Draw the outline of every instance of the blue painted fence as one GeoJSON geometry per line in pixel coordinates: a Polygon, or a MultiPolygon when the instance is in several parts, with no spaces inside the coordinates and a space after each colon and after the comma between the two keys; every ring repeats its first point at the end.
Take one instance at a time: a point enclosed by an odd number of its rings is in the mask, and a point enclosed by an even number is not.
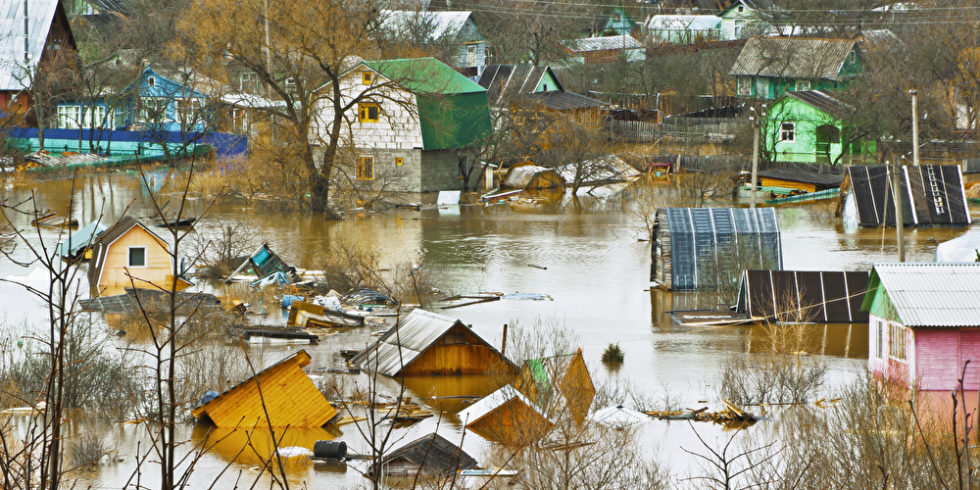
{"type": "MultiPolygon", "coordinates": [[[[219,160],[247,157],[248,136],[229,133],[162,131],[143,130],[139,131],[72,129],[44,129],[45,149],[55,152],[66,145],[69,151],[78,151],[78,140],[82,140],[82,151],[88,151],[90,138],[94,145],[111,154],[132,153],[134,146],[138,148],[142,144],[158,146],[166,142],[169,146],[189,143],[193,145],[203,144],[212,146],[219,160]]],[[[38,140],[38,128],[11,128],[6,131],[6,137],[17,140],[38,140]]],[[[14,146],[18,146],[15,140],[14,146]]]]}

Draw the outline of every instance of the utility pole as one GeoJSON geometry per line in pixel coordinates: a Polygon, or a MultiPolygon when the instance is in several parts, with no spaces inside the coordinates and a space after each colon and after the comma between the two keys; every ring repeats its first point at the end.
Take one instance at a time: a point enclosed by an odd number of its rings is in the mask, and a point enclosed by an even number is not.
{"type": "Polygon", "coordinates": [[[905,262],[904,231],[904,217],[902,209],[902,192],[900,188],[900,184],[901,180],[899,172],[900,167],[898,164],[898,159],[894,158],[891,165],[892,177],[892,187],[893,201],[895,205],[895,213],[896,235],[899,262],[905,262]]]}
{"type": "Polygon", "coordinates": [[[756,207],[757,195],[757,179],[759,152],[759,130],[761,126],[761,115],[756,111],[754,107],[750,107],[750,111],[754,114],[750,118],[752,123],[753,133],[752,166],[751,170],[750,191],[750,208],[754,209],[756,207]]]}
{"type": "Polygon", "coordinates": [[[918,125],[917,114],[917,90],[909,90],[912,100],[912,124],[913,160],[913,165],[918,167],[919,163],[918,125]]]}

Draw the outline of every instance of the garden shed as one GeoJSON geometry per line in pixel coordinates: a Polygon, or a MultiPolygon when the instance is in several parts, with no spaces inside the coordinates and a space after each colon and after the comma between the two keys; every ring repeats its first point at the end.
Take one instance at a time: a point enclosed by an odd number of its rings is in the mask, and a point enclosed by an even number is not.
{"type": "Polygon", "coordinates": [[[781,235],[774,208],[666,208],[657,210],[654,227],[654,238],[651,249],[652,257],[651,281],[669,290],[711,290],[737,281],[745,269],[782,269],[781,235]]]}
{"type": "Polygon", "coordinates": [[[767,321],[775,320],[781,323],[839,323],[866,322],[869,316],[860,307],[868,286],[869,271],[795,271],[745,270],[740,283],[736,312],[767,321]]]}
{"type": "Polygon", "coordinates": [[[861,308],[869,313],[868,368],[874,375],[922,390],[955,390],[966,366],[964,383],[970,390],[977,386],[980,373],[980,263],[893,263],[874,265],[861,308]]]}
{"type": "MultiPolygon", "coordinates": [[[[443,476],[450,475],[462,470],[478,467],[477,461],[458,446],[437,433],[433,432],[393,450],[383,458],[380,465],[384,474],[388,476],[443,476]]],[[[373,476],[373,468],[368,471],[368,476],[373,476]]]]}
{"type": "Polygon", "coordinates": [[[566,183],[563,177],[555,170],[535,165],[529,162],[523,162],[510,167],[500,185],[501,189],[519,189],[527,191],[536,191],[548,189],[552,189],[563,191],[565,187],[566,183]]]}
{"type": "Polygon", "coordinates": [[[420,309],[416,309],[404,317],[364,351],[353,358],[352,362],[367,371],[375,371],[388,376],[483,374],[512,375],[518,373],[518,367],[488,342],[461,321],[420,309]]]}
{"type": "Polygon", "coordinates": [[[576,353],[526,360],[521,371],[515,388],[540,408],[547,408],[552,401],[556,402],[559,410],[568,412],[577,424],[584,422],[596,393],[595,387],[580,349],[576,353]],[[561,397],[555,400],[556,393],[561,397]]]}
{"type": "Polygon", "coordinates": [[[521,446],[532,443],[543,437],[554,427],[554,423],[529,399],[522,394],[511,385],[506,385],[475,403],[457,415],[465,427],[489,441],[521,446]]]}

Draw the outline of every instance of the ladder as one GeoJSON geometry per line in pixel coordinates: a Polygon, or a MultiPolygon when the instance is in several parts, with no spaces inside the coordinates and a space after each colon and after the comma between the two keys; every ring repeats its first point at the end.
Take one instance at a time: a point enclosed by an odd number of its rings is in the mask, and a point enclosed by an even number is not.
{"type": "Polygon", "coordinates": [[[926,167],[929,186],[932,196],[933,204],[937,215],[941,215],[945,213],[945,205],[943,195],[940,191],[938,182],[937,181],[934,166],[930,165],[926,167]]]}

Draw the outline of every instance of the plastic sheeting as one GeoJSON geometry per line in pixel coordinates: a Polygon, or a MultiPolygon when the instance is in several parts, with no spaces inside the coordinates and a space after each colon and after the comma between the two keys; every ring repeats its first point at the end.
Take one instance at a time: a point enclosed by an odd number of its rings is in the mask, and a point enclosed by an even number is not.
{"type": "Polygon", "coordinates": [[[971,231],[957,238],[940,243],[937,247],[935,255],[935,262],[944,263],[967,262],[975,262],[980,261],[980,231],[971,231]]]}

